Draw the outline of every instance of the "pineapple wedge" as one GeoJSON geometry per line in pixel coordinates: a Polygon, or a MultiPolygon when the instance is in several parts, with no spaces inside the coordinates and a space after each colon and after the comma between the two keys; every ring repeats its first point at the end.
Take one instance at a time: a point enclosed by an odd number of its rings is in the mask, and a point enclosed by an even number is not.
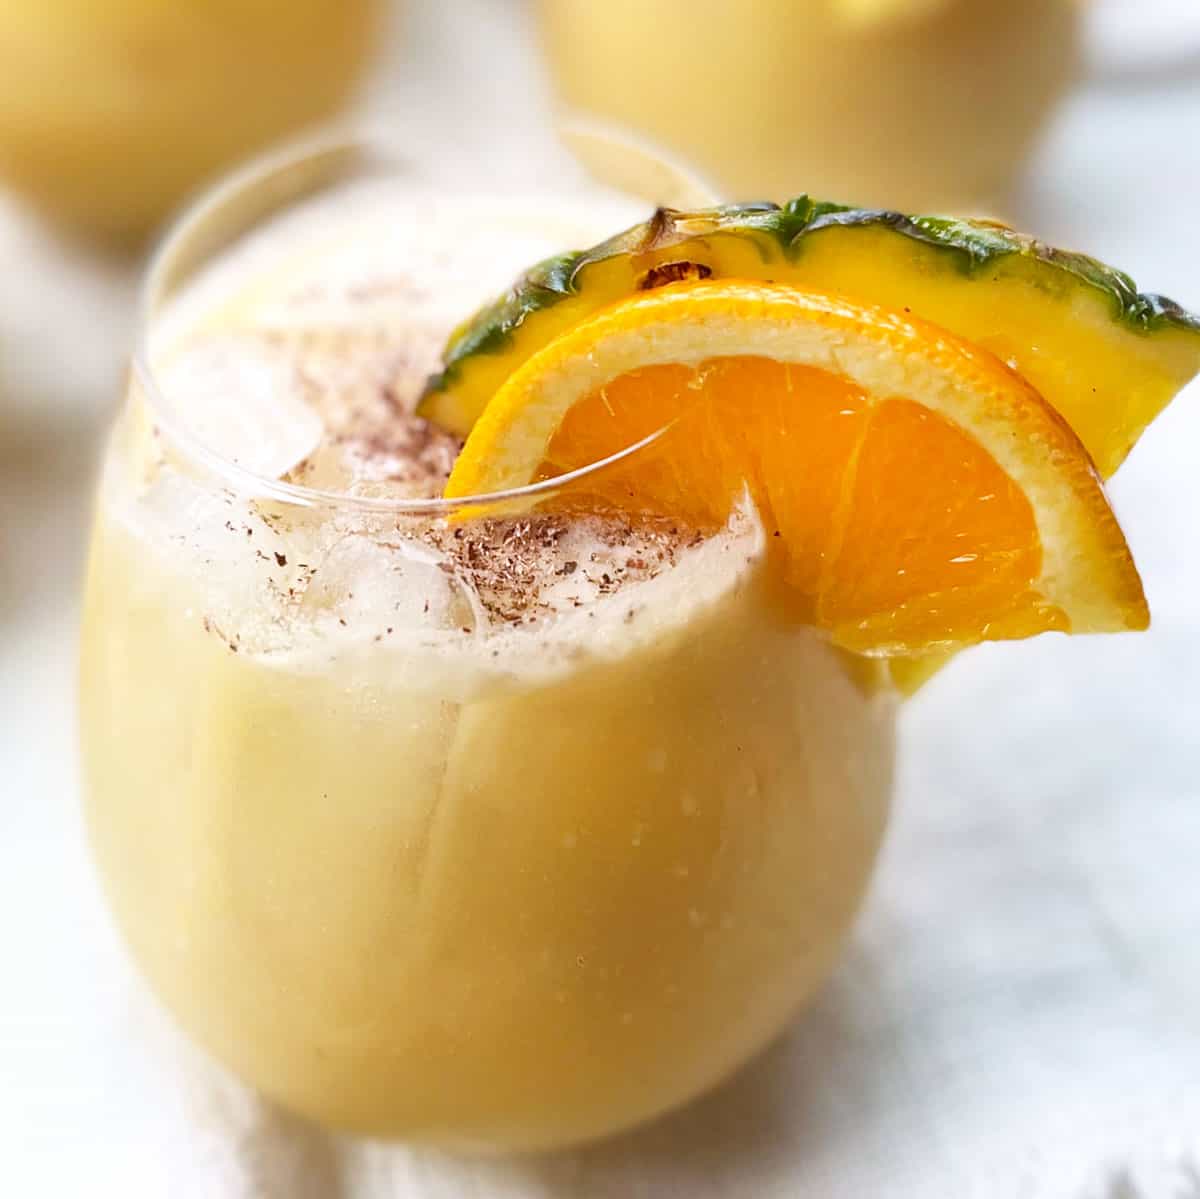
{"type": "Polygon", "coordinates": [[[648,221],[588,250],[552,258],[533,267],[504,295],[460,326],[447,344],[442,372],[430,380],[420,411],[430,419],[465,436],[504,379],[533,353],[595,311],[636,291],[694,277],[727,277],[781,282],[840,293],[917,315],[991,351],[1030,381],[1074,429],[1104,477],[1116,470],[1147,425],[1200,369],[1200,320],[1161,296],[1139,293],[1129,276],[1084,255],[1060,250],[997,223],[850,208],[801,196],[785,205],[749,204],[690,211],[658,210],[648,221]]]}

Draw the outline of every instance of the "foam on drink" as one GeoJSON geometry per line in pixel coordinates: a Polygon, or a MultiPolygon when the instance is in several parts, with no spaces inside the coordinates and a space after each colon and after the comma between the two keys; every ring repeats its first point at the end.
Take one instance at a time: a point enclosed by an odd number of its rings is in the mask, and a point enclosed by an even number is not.
{"type": "MultiPolygon", "coordinates": [[[[210,451],[260,477],[354,498],[408,501],[439,497],[462,443],[414,414],[417,401],[454,323],[509,283],[522,264],[589,242],[639,213],[626,202],[548,205],[523,198],[448,201],[373,181],[301,206],[227,251],[171,301],[150,334],[149,362],[171,418],[210,451]]],[[[311,653],[314,640],[454,650],[486,640],[493,660],[529,652],[527,633],[537,634],[543,663],[559,662],[566,650],[612,651],[635,644],[736,584],[761,556],[761,531],[744,512],[714,539],[667,520],[534,513],[454,524],[436,516],[397,515],[334,504],[310,510],[249,498],[229,486],[214,499],[211,478],[194,478],[160,427],[146,442],[142,490],[119,505],[130,526],[158,545],[173,540],[208,563],[208,626],[238,652],[311,653]]]]}

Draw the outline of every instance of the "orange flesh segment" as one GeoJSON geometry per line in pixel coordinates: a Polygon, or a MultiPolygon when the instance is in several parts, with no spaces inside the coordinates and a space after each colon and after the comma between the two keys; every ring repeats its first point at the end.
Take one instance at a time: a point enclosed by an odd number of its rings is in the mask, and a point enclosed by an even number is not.
{"type": "Polygon", "coordinates": [[[857,386],[821,369],[754,356],[713,358],[696,366],[652,365],[621,374],[573,405],[549,444],[542,475],[555,475],[611,455],[679,418],[654,452],[634,456],[626,467],[598,480],[599,500],[631,510],[667,515],[709,528],[725,520],[746,485],[772,539],[778,530],[776,562],[787,583],[796,619],[825,627],[842,646],[877,652],[900,646],[1018,637],[1069,626],[1063,612],[1043,602],[1035,587],[1043,563],[1036,518],[1028,499],[978,443],[946,418],[905,397],[869,400],[857,386]],[[981,631],[980,612],[1004,613],[981,631]],[[802,398],[803,420],[795,419],[802,398]]]}

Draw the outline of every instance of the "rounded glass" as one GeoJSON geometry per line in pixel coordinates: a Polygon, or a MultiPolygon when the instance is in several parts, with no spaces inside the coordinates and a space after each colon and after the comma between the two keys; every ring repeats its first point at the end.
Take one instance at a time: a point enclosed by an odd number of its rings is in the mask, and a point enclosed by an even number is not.
{"type": "MultiPolygon", "coordinates": [[[[88,823],[96,861],[119,926],[146,979],[188,1033],[268,1098],[328,1126],[484,1150],[544,1148],[598,1137],[660,1113],[712,1085],[774,1037],[832,967],[865,888],[885,824],[892,766],[894,701],[869,683],[869,664],[849,659],[781,611],[753,514],[691,543],[655,577],[612,591],[602,585],[552,612],[501,620],[488,590],[513,585],[521,546],[550,520],[566,539],[627,472],[667,459],[682,423],[596,465],[511,493],[456,503],[282,481],[245,456],[215,445],[187,405],[224,403],[218,383],[182,398],[160,366],[156,340],[180,296],[214,267],[269,274],[278,265],[254,250],[256,234],[318,198],[371,179],[402,190],[429,171],[353,139],[296,149],[238,175],[187,216],[161,248],[147,279],[142,347],[108,449],[97,505],[85,603],[81,698],[88,823]],[[483,563],[445,549],[463,536],[483,563]]],[[[497,185],[439,178],[487,235],[497,185]]],[[[542,212],[592,199],[583,185],[543,192],[542,212]]],[[[405,340],[405,312],[391,310],[379,338],[405,340]]],[[[347,209],[348,239],[373,237],[347,209]]]]}

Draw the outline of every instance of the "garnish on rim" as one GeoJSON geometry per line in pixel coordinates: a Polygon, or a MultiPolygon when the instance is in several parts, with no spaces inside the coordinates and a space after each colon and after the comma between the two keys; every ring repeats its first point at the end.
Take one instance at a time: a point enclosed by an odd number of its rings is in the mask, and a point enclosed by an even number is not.
{"type": "Polygon", "coordinates": [[[844,649],[892,658],[894,675],[917,684],[932,664],[968,644],[1053,630],[1087,632],[1144,628],[1149,620],[1141,583],[1100,481],[1118,466],[1146,426],[1200,369],[1200,320],[1159,296],[1139,294],[1129,277],[1090,258],[1060,251],[997,224],[848,209],[803,197],[785,206],[747,205],[683,213],[660,209],[649,222],[591,249],[544,262],[454,334],[423,402],[423,414],[468,437],[446,489],[452,498],[500,490],[595,462],[674,422],[660,447],[594,479],[595,501],[635,512],[666,513],[710,528],[724,520],[746,486],[773,537],[773,557],[796,619],[822,628],[844,649]]]}

